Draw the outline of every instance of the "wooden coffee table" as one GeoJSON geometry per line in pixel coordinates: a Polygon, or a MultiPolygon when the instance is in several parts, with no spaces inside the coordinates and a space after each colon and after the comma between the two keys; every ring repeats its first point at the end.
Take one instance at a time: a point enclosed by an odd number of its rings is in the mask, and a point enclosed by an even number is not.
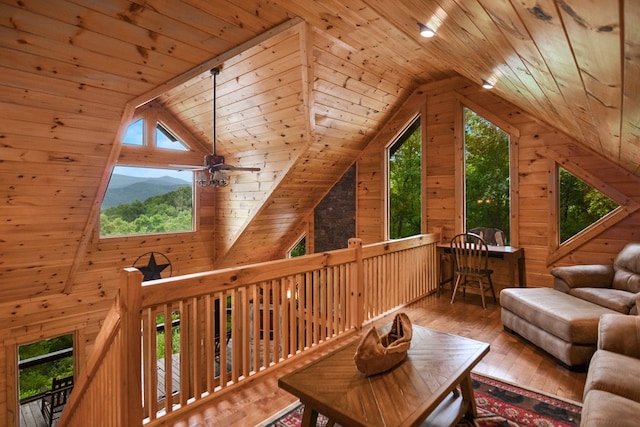
{"type": "Polygon", "coordinates": [[[453,426],[465,415],[472,418],[477,415],[470,373],[472,369],[489,351],[489,345],[475,340],[440,332],[414,325],[412,343],[406,360],[388,372],[368,377],[358,372],[353,359],[358,342],[351,343],[279,379],[279,386],[298,397],[305,405],[302,426],[315,426],[318,414],[322,413],[332,421],[344,426],[453,426]]]}

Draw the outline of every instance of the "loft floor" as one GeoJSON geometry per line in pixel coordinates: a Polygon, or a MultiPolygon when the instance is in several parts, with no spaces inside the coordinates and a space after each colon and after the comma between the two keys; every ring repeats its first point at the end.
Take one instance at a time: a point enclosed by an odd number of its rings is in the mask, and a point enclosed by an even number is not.
{"type": "MultiPolygon", "coordinates": [[[[587,373],[571,371],[560,365],[549,355],[533,345],[503,330],[500,315],[500,307],[489,298],[486,311],[482,309],[479,295],[468,294],[464,302],[459,295],[454,304],[450,304],[450,296],[445,293],[440,298],[433,294],[403,308],[414,324],[486,342],[491,346],[490,353],[475,367],[474,372],[504,380],[525,387],[573,401],[582,402],[582,393],[587,373]]],[[[180,427],[206,425],[209,419],[219,425],[254,426],[298,399],[277,387],[277,378],[303,365],[336,347],[346,343],[343,341],[325,345],[320,352],[315,352],[300,360],[294,360],[271,373],[257,379],[225,396],[221,396],[216,402],[197,413],[190,414],[189,422],[175,424],[180,427]]],[[[377,327],[392,321],[393,312],[374,322],[377,327]]]]}
{"type": "MultiPolygon", "coordinates": [[[[499,305],[488,302],[486,311],[482,309],[479,296],[468,294],[463,302],[459,296],[453,306],[446,294],[441,297],[433,295],[424,298],[403,309],[415,324],[489,343],[491,347],[489,354],[475,367],[474,372],[511,382],[525,387],[571,400],[581,402],[586,373],[570,371],[557,363],[551,356],[524,340],[503,330],[501,322],[499,305]]],[[[305,364],[344,342],[345,341],[327,345],[311,355],[284,365],[272,372],[221,396],[215,403],[190,418],[189,427],[205,419],[213,419],[219,425],[253,426],[296,400],[294,396],[278,388],[277,379],[285,373],[305,364]]],[[[46,426],[39,411],[39,401],[21,407],[21,427],[39,427],[46,426]]],[[[390,322],[394,314],[390,314],[374,322],[377,327],[390,322]]]]}

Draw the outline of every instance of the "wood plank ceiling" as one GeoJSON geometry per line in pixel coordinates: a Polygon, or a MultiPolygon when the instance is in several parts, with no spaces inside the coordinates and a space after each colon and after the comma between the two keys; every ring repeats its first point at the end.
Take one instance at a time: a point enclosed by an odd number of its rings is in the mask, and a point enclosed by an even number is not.
{"type": "MultiPolygon", "coordinates": [[[[128,104],[149,94],[208,147],[212,141],[211,79],[207,69],[178,85],[173,84],[181,75],[220,58],[223,70],[219,78],[218,147],[229,163],[262,167],[261,173],[234,174],[232,186],[217,191],[216,243],[222,263],[250,262],[275,256],[275,252],[346,169],[405,98],[419,85],[458,75],[480,84],[483,79],[493,83],[497,94],[638,175],[640,171],[640,2],[633,0],[311,0],[102,0],[0,0],[0,127],[4,143],[0,157],[4,171],[0,195],[6,200],[2,216],[17,221],[3,231],[21,231],[20,237],[6,237],[2,242],[2,251],[19,250],[25,240],[49,239],[53,244],[41,251],[25,245],[24,257],[51,258],[50,247],[61,247],[56,260],[49,261],[40,283],[49,286],[51,276],[62,284],[87,234],[87,216],[99,201],[105,168],[115,159],[112,148],[128,104]],[[37,179],[57,197],[55,208],[25,184],[21,173],[44,170],[37,179]],[[296,24],[231,57],[224,56],[262,33],[289,21],[296,24]],[[42,217],[68,226],[54,235],[37,224],[42,217]],[[435,28],[438,36],[427,40],[418,35],[418,21],[435,28]],[[57,193],[59,177],[77,177],[73,189],[57,193]]],[[[17,278],[33,272],[31,262],[11,267],[17,278]]]]}

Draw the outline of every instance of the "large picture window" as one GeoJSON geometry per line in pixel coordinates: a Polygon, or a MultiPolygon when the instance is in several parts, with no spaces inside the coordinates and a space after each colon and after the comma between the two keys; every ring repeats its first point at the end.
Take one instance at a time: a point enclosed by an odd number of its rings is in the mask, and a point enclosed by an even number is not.
{"type": "Polygon", "coordinates": [[[100,236],[118,236],[144,234],[193,231],[193,171],[179,171],[168,169],[116,166],[113,171],[101,208],[100,219],[100,236]]]}
{"type": "Polygon", "coordinates": [[[165,125],[160,121],[156,112],[152,110],[142,113],[129,124],[122,138],[124,156],[130,163],[126,165],[118,165],[114,167],[102,202],[100,214],[100,237],[108,237],[194,231],[194,198],[194,172],[190,170],[176,170],[166,163],[173,161],[178,164],[188,164],[192,163],[191,153],[187,145],[165,125]],[[169,149],[174,152],[168,156],[169,149]]]}
{"type": "Polygon", "coordinates": [[[422,137],[420,120],[418,116],[389,148],[389,238],[394,239],[416,235],[421,233],[421,146],[422,137]]]}
{"type": "Polygon", "coordinates": [[[510,171],[509,134],[470,109],[464,108],[464,145],[465,201],[465,230],[470,231],[480,231],[487,243],[507,245],[510,240],[510,171]]]}

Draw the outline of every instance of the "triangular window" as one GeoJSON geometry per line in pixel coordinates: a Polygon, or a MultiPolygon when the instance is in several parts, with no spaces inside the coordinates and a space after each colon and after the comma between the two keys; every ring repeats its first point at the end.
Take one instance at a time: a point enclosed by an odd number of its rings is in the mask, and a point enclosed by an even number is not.
{"type": "Polygon", "coordinates": [[[122,141],[123,144],[142,146],[144,145],[144,119],[139,119],[132,123],[128,126],[124,137],[122,141]]]}
{"type": "Polygon", "coordinates": [[[302,256],[306,254],[306,237],[304,234],[288,252],[286,257],[291,258],[299,256],[302,256]]]}
{"type": "Polygon", "coordinates": [[[144,117],[133,122],[128,126],[122,141],[123,144],[135,146],[155,146],[155,148],[180,151],[190,151],[190,149],[164,125],[160,122],[155,122],[155,132],[150,132],[154,138],[152,139],[146,135],[145,127],[148,130],[144,117]]]}
{"type": "Polygon", "coordinates": [[[189,151],[189,149],[175,136],[164,126],[158,121],[156,124],[155,143],[157,148],[174,150],[183,151],[189,151]]]}
{"type": "Polygon", "coordinates": [[[599,220],[617,208],[619,204],[572,174],[564,169],[560,168],[559,216],[560,243],[564,242],[599,220]]]}

